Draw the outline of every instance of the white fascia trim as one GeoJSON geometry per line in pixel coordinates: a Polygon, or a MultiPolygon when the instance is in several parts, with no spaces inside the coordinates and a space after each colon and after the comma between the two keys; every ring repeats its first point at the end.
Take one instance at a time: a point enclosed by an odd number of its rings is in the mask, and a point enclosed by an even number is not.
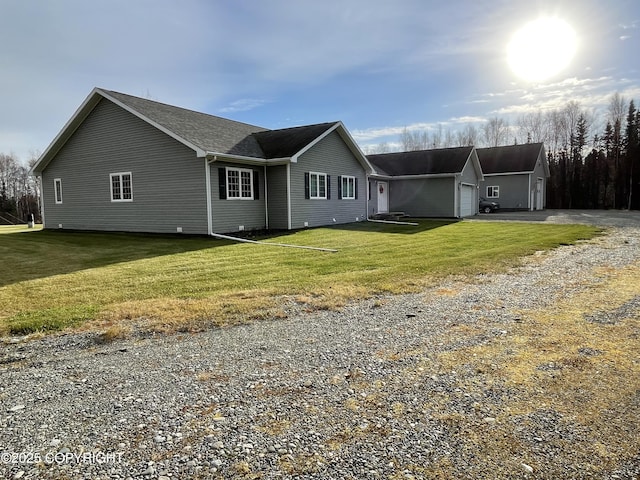
{"type": "Polygon", "coordinates": [[[415,180],[419,179],[440,178],[455,178],[460,174],[454,173],[446,173],[444,174],[431,174],[409,175],[400,175],[396,176],[386,175],[382,175],[376,174],[370,175],[370,178],[386,180],[415,180]]]}
{"type": "Polygon", "coordinates": [[[150,119],[133,108],[121,102],[107,93],[100,89],[94,89],[97,93],[132,114],[154,127],[196,152],[196,156],[200,158],[206,157],[206,152],[197,146],[186,140],[172,131],[150,119]]]}
{"type": "Polygon", "coordinates": [[[372,164],[369,162],[367,157],[362,151],[357,143],[353,138],[348,130],[340,120],[339,125],[342,127],[339,132],[338,132],[345,141],[354,154],[357,156],[360,162],[364,168],[370,170],[368,171],[372,173],[376,173],[376,171],[372,164]]]}
{"type": "Polygon", "coordinates": [[[533,171],[521,171],[519,172],[507,172],[503,173],[485,174],[482,176],[487,177],[502,176],[523,175],[529,175],[533,173],[533,171]]]}
{"type": "MultiPolygon", "coordinates": [[[[476,171],[477,177],[479,182],[484,180],[484,175],[482,171],[481,165],[475,148],[473,148],[472,152],[471,152],[467,161],[471,160],[473,164],[476,171]]],[[[466,165],[468,163],[465,163],[465,167],[463,167],[463,172],[466,165]]]]}
{"type": "Polygon", "coordinates": [[[337,123],[328,129],[322,134],[312,141],[291,157],[291,163],[297,163],[299,157],[306,152],[339,127],[340,123],[341,122],[337,122],[337,123]]]}
{"type": "Polygon", "coordinates": [[[542,145],[540,154],[539,155],[539,159],[540,157],[543,165],[543,169],[545,173],[545,175],[548,179],[550,176],[550,172],[547,155],[545,150],[544,145],[542,145]]]}
{"type": "Polygon", "coordinates": [[[212,161],[224,161],[234,163],[256,165],[282,165],[290,163],[292,158],[286,157],[270,159],[265,159],[253,157],[213,152],[206,152],[206,157],[212,159],[212,161]]]}
{"type": "Polygon", "coordinates": [[[77,129],[88,115],[98,103],[97,99],[98,89],[94,88],[81,104],[41,155],[30,171],[30,175],[36,175],[36,172],[41,172],[49,162],[44,160],[51,154],[57,153],[64,144],[77,129]],[[63,141],[64,137],[68,137],[63,141]],[[61,145],[58,144],[62,141],[61,145]]]}

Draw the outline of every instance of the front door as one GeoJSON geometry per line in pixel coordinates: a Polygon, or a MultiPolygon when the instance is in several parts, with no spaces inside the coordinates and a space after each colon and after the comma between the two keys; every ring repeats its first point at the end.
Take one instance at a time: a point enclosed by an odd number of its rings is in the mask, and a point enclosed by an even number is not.
{"type": "Polygon", "coordinates": [[[388,182],[377,182],[377,213],[389,213],[388,192],[388,182]]]}

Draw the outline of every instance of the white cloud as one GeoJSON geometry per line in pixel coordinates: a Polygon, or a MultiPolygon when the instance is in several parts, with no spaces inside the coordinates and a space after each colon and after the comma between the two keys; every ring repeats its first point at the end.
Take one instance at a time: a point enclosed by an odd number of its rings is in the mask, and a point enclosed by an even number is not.
{"type": "Polygon", "coordinates": [[[235,100],[225,107],[220,108],[219,111],[221,113],[227,113],[242,112],[252,110],[260,107],[269,102],[265,100],[249,98],[245,98],[243,99],[235,100]]]}

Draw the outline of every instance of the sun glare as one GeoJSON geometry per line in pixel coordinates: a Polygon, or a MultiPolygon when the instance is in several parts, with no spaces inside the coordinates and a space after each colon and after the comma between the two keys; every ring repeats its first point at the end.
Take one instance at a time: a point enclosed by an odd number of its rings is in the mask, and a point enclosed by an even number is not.
{"type": "Polygon", "coordinates": [[[537,82],[551,78],[567,67],[575,54],[577,47],[577,41],[575,32],[569,24],[559,18],[540,18],[526,24],[514,34],[509,43],[507,50],[509,64],[514,73],[526,81],[537,82]]]}

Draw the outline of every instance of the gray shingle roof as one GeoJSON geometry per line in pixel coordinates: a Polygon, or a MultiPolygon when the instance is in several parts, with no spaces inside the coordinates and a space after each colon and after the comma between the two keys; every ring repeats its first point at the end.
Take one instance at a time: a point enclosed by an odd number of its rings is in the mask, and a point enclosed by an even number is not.
{"type": "Polygon", "coordinates": [[[119,101],[192,144],[205,151],[261,158],[265,158],[260,146],[252,134],[258,132],[267,130],[264,128],[198,112],[108,90],[102,90],[108,95],[119,101]]]}
{"type": "Polygon", "coordinates": [[[537,160],[543,147],[542,143],[527,144],[484,148],[480,148],[476,150],[484,174],[512,173],[519,172],[531,172],[535,169],[537,160]]]}
{"type": "Polygon", "coordinates": [[[336,121],[327,123],[265,131],[254,133],[253,136],[257,141],[265,155],[267,159],[290,157],[294,155],[332,127],[336,125],[336,121]]]}
{"type": "MultiPolygon", "coordinates": [[[[243,157],[260,160],[292,157],[340,122],[333,122],[274,130],[227,119],[109,90],[95,88],[41,156],[31,171],[36,174],[41,173],[100,101],[113,101],[196,151],[201,155],[207,153],[243,157]]],[[[368,169],[368,165],[355,144],[351,142],[350,147],[362,162],[364,167],[368,169]]]]}
{"type": "Polygon", "coordinates": [[[392,176],[411,175],[446,174],[453,174],[462,172],[467,160],[473,151],[473,147],[458,147],[452,148],[414,151],[369,155],[367,157],[370,162],[380,174],[392,176]]]}

